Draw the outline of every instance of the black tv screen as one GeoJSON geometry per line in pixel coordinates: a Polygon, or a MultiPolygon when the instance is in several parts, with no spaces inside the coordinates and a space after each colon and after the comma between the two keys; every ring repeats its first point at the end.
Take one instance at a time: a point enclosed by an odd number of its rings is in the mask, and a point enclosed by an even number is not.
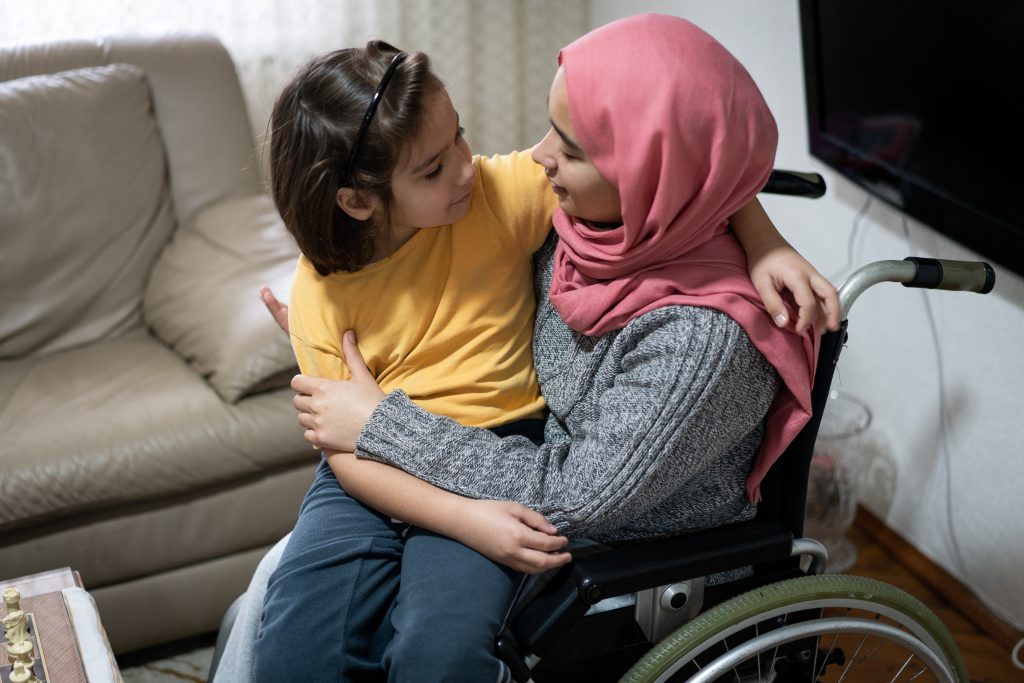
{"type": "Polygon", "coordinates": [[[1019,195],[1024,189],[1024,1],[1011,0],[800,0],[810,152],[873,194],[1000,265],[1024,275],[1024,203],[1019,195]]]}

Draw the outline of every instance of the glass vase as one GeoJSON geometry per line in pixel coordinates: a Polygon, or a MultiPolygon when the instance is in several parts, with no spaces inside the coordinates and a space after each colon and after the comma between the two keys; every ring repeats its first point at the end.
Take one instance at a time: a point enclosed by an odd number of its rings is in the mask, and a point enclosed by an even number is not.
{"type": "Polygon", "coordinates": [[[871,422],[871,411],[863,401],[841,391],[833,390],[829,395],[816,440],[810,468],[805,516],[804,536],[818,540],[825,545],[829,553],[828,573],[846,572],[856,561],[857,553],[855,545],[846,534],[855,517],[864,435],[871,422]]]}

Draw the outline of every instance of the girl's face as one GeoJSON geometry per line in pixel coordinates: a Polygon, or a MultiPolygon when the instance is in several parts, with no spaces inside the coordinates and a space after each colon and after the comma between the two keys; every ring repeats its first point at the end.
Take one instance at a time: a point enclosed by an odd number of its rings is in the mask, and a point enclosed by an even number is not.
{"type": "Polygon", "coordinates": [[[532,157],[535,162],[543,166],[557,196],[560,208],[570,215],[595,223],[621,223],[621,209],[619,193],[616,188],[603,178],[580,144],[570,117],[566,82],[564,69],[560,67],[554,77],[549,94],[548,107],[552,127],[545,136],[533,149],[532,157]]]}
{"type": "Polygon", "coordinates": [[[469,146],[463,137],[457,114],[446,91],[442,90],[427,99],[426,118],[419,136],[406,148],[392,176],[392,188],[393,200],[391,205],[392,241],[401,244],[417,230],[451,224],[464,219],[470,208],[474,174],[469,146]]]}

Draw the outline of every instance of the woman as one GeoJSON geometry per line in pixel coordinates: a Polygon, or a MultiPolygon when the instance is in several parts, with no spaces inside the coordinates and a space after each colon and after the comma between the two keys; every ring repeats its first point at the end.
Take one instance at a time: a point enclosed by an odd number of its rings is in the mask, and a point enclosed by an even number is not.
{"type": "Polygon", "coordinates": [[[741,251],[726,227],[726,219],[761,190],[775,158],[775,124],[750,76],[719,44],[687,21],[649,14],[603,26],[563,50],[548,102],[553,129],[534,150],[534,159],[544,166],[560,202],[554,225],[558,235],[537,257],[538,309],[534,340],[535,366],[551,412],[541,447],[522,437],[502,437],[424,412],[398,391],[384,396],[360,365],[354,345],[346,346],[354,380],[340,383],[298,377],[300,420],[312,442],[357,453],[330,454],[330,465],[347,491],[386,514],[402,517],[403,500],[430,493],[423,481],[469,498],[509,500],[542,513],[559,533],[608,541],[647,538],[751,518],[761,477],[808,417],[816,338],[775,326],[748,279],[741,251]],[[420,479],[414,481],[374,460],[400,468],[420,479]]]}

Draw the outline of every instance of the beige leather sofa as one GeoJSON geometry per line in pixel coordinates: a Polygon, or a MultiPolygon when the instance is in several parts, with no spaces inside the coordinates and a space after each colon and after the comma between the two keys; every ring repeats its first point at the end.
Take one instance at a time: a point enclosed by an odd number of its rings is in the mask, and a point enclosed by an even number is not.
{"type": "Polygon", "coordinates": [[[286,386],[295,365],[286,337],[276,328],[258,300],[257,285],[267,282],[286,295],[297,253],[258,181],[254,141],[233,62],[212,36],[174,36],[66,42],[0,49],[0,578],[10,578],[66,565],[78,570],[96,601],[115,651],[123,652],[215,629],[228,604],[243,591],[261,554],[291,528],[317,456],[301,439],[286,386]]]}

